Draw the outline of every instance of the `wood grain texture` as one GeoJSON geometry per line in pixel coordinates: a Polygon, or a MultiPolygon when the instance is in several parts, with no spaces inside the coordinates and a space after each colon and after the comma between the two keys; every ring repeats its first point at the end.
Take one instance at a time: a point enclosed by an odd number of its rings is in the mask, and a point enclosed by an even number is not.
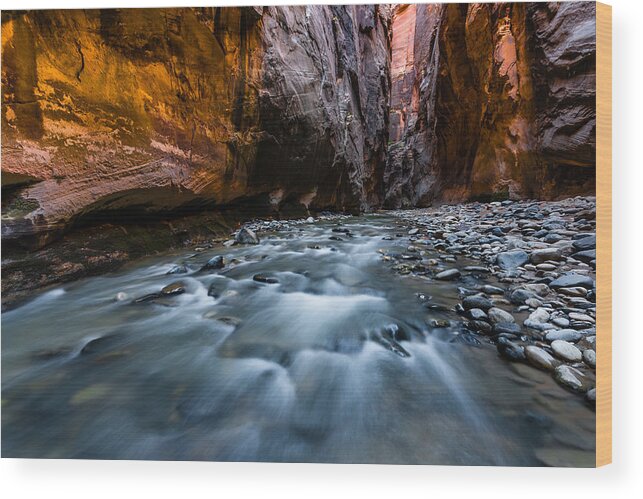
{"type": "Polygon", "coordinates": [[[611,6],[597,2],[597,17],[596,21],[597,41],[597,176],[597,288],[597,353],[596,450],[596,466],[612,463],[612,232],[612,179],[612,138],[611,117],[612,82],[611,78],[612,66],[612,29],[611,6]]]}

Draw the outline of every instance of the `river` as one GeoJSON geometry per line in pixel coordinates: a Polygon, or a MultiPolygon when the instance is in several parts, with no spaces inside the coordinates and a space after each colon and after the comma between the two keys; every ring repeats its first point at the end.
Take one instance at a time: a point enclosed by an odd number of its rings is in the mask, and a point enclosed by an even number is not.
{"type": "MultiPolygon", "coordinates": [[[[2,314],[2,457],[378,463],[493,465],[530,465],[554,464],[589,466],[594,464],[594,413],[580,397],[566,392],[546,373],[523,364],[512,364],[500,358],[490,341],[462,332],[461,319],[452,309],[458,301],[458,284],[395,274],[378,251],[403,251],[409,241],[399,235],[401,220],[390,214],[343,218],[339,233],[337,220],[289,223],[287,230],[261,233],[261,244],[162,255],[129,264],[119,272],[51,288],[20,307],[2,314]],[[137,303],[131,301],[179,280],[185,288],[185,293],[137,303]],[[222,270],[199,272],[203,264],[215,255],[223,255],[227,263],[222,270]],[[188,274],[166,275],[175,264],[187,264],[188,274]],[[252,280],[258,273],[264,282],[252,280]]],[[[494,283],[473,275],[465,278],[464,286],[494,283]]]]}

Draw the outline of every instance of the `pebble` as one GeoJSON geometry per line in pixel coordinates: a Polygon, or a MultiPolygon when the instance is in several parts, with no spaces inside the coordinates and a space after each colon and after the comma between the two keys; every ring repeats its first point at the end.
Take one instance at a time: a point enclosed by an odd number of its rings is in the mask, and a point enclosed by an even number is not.
{"type": "Polygon", "coordinates": [[[514,250],[510,251],[504,252],[498,254],[496,258],[496,263],[501,269],[506,270],[513,270],[518,267],[523,265],[529,261],[529,255],[525,251],[521,250],[514,250]]]}
{"type": "Polygon", "coordinates": [[[573,329],[558,329],[555,331],[550,331],[545,335],[545,339],[550,342],[558,340],[569,341],[575,343],[583,337],[582,333],[580,333],[573,329]]]}
{"type": "Polygon", "coordinates": [[[581,391],[583,388],[583,382],[581,381],[582,375],[579,371],[569,366],[565,365],[561,365],[555,368],[554,374],[554,378],[562,385],[576,391],[581,391]]]}
{"type": "Polygon", "coordinates": [[[572,244],[574,248],[580,251],[590,250],[596,248],[596,235],[591,235],[580,239],[575,240],[572,244]]]}
{"type": "Polygon", "coordinates": [[[466,296],[462,302],[462,305],[465,310],[476,308],[486,311],[493,307],[492,301],[486,297],[482,295],[476,294],[477,295],[466,296]]]}
{"type": "Polygon", "coordinates": [[[478,320],[483,321],[487,319],[488,317],[486,313],[481,309],[477,308],[473,308],[473,309],[468,310],[468,314],[471,319],[474,320],[478,320]]]}
{"type": "Polygon", "coordinates": [[[213,257],[201,268],[201,271],[214,270],[223,269],[225,264],[223,256],[218,255],[213,257]]]}
{"type": "Polygon", "coordinates": [[[582,355],[583,359],[583,360],[588,366],[592,368],[596,368],[596,352],[592,349],[586,349],[588,350],[584,350],[582,355]]]}
{"type": "Polygon", "coordinates": [[[171,269],[167,271],[166,275],[181,274],[187,273],[188,269],[186,265],[174,265],[171,269]]]}
{"type": "Polygon", "coordinates": [[[439,280],[446,280],[444,281],[454,280],[460,277],[461,275],[460,271],[457,269],[449,269],[441,272],[435,275],[435,278],[439,280]]]}
{"type": "Polygon", "coordinates": [[[505,338],[499,338],[497,345],[497,349],[500,355],[505,358],[511,361],[523,361],[526,359],[524,347],[505,338]]]}
{"type": "Polygon", "coordinates": [[[580,350],[575,346],[573,344],[563,340],[554,340],[551,344],[552,350],[557,357],[563,360],[570,362],[580,362],[582,358],[582,354],[580,350]]]}
{"type": "Polygon", "coordinates": [[[521,329],[519,325],[514,322],[502,322],[494,324],[493,329],[494,334],[506,334],[516,336],[520,335],[521,329]]]}
{"type": "Polygon", "coordinates": [[[565,288],[582,287],[588,289],[592,289],[594,286],[594,280],[590,277],[585,275],[574,273],[567,273],[551,282],[549,285],[552,289],[565,288]]]}
{"type": "Polygon", "coordinates": [[[594,318],[586,314],[574,312],[570,312],[569,314],[569,318],[573,320],[582,321],[586,322],[593,323],[595,322],[594,318]]]}
{"type": "Polygon", "coordinates": [[[480,290],[486,294],[493,295],[502,295],[504,294],[504,290],[502,288],[494,286],[488,285],[484,285],[480,290]]]}
{"type": "Polygon", "coordinates": [[[531,263],[535,265],[542,264],[547,261],[559,261],[562,257],[560,249],[552,247],[550,248],[536,249],[531,253],[530,258],[531,263]]]}
{"type": "Polygon", "coordinates": [[[533,345],[525,346],[525,355],[527,359],[530,363],[536,367],[546,370],[552,370],[555,368],[556,362],[554,358],[551,355],[541,348],[533,345]]]}
{"type": "Polygon", "coordinates": [[[503,323],[511,323],[515,322],[514,317],[509,313],[497,307],[494,307],[490,309],[489,308],[488,313],[489,318],[494,324],[503,323]]]}
{"type": "Polygon", "coordinates": [[[557,318],[553,318],[551,322],[555,325],[561,328],[568,328],[570,324],[570,322],[567,318],[561,317],[555,317],[557,318]]]}
{"type": "Polygon", "coordinates": [[[258,237],[255,232],[250,229],[246,227],[244,227],[239,230],[235,236],[235,242],[239,244],[259,244],[260,241],[258,237]]]}

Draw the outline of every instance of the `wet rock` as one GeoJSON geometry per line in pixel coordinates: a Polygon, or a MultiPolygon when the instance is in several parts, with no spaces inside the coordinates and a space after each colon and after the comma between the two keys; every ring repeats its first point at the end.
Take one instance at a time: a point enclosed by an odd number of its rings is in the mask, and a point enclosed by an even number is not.
{"type": "Polygon", "coordinates": [[[529,298],[529,299],[525,301],[525,305],[526,305],[531,308],[538,308],[542,306],[544,304],[539,299],[535,298],[529,298]]]}
{"type": "Polygon", "coordinates": [[[174,265],[171,269],[166,272],[166,275],[181,274],[189,273],[188,272],[189,270],[187,266],[183,264],[179,265],[174,265]]]}
{"type": "Polygon", "coordinates": [[[530,363],[536,367],[546,370],[550,371],[554,369],[556,365],[556,361],[551,355],[541,348],[533,345],[525,346],[525,355],[527,359],[530,363]]]}
{"type": "Polygon", "coordinates": [[[579,251],[591,250],[596,248],[596,235],[590,235],[592,236],[585,237],[581,239],[575,240],[572,244],[575,249],[579,251]]]}
{"type": "Polygon", "coordinates": [[[224,268],[225,264],[223,256],[218,255],[211,258],[201,269],[201,271],[217,270],[224,268]]]}
{"type": "Polygon", "coordinates": [[[410,357],[410,353],[405,349],[385,330],[385,331],[370,336],[375,342],[391,352],[401,357],[406,358],[410,357]]]}
{"type": "Polygon", "coordinates": [[[574,343],[578,341],[583,337],[582,333],[572,329],[561,329],[559,330],[551,331],[547,332],[545,337],[548,342],[552,342],[558,340],[560,340],[574,343]]]}
{"type": "Polygon", "coordinates": [[[528,299],[535,298],[537,296],[535,293],[525,289],[519,288],[512,291],[510,297],[510,301],[515,304],[521,304],[525,303],[528,299]]]}
{"type": "Polygon", "coordinates": [[[470,265],[464,267],[464,270],[468,272],[477,273],[490,273],[490,269],[480,266],[470,265]]]}
{"type": "Polygon", "coordinates": [[[492,308],[488,310],[488,314],[489,318],[494,324],[501,323],[510,323],[515,322],[514,317],[509,313],[501,309],[496,307],[492,307],[492,308]]]}
{"type": "Polygon", "coordinates": [[[493,307],[492,301],[486,297],[478,294],[465,297],[463,301],[462,300],[462,305],[465,310],[475,309],[476,308],[481,310],[486,311],[493,307]]]}
{"type": "Polygon", "coordinates": [[[552,289],[566,288],[581,287],[588,289],[592,289],[594,286],[594,280],[590,277],[585,275],[573,273],[567,273],[551,282],[549,285],[552,289]]]}
{"type": "Polygon", "coordinates": [[[133,303],[142,303],[154,300],[161,297],[163,295],[160,293],[150,293],[134,299],[133,303]]]}
{"type": "Polygon", "coordinates": [[[501,334],[517,336],[521,334],[521,327],[514,322],[501,322],[494,324],[493,329],[494,334],[501,335],[501,334]]]}
{"type": "Polygon", "coordinates": [[[441,272],[435,275],[435,279],[447,281],[454,280],[460,277],[461,275],[460,271],[457,269],[449,269],[441,272]]]}
{"type": "Polygon", "coordinates": [[[586,322],[593,324],[595,321],[595,319],[587,314],[580,313],[576,312],[570,312],[568,315],[571,320],[586,322]]]}
{"type": "Polygon", "coordinates": [[[597,389],[593,388],[589,390],[588,390],[585,397],[588,402],[593,405],[596,403],[596,390],[597,389]]]}
{"type": "Polygon", "coordinates": [[[559,261],[562,257],[560,250],[557,248],[544,248],[535,250],[531,253],[530,258],[531,263],[535,265],[541,264],[548,261],[559,261]]]}
{"type": "Polygon", "coordinates": [[[583,359],[583,360],[588,366],[592,368],[596,368],[596,355],[595,351],[591,349],[586,349],[588,350],[584,350],[582,355],[583,359]]]}
{"type": "Polygon", "coordinates": [[[253,276],[253,280],[257,282],[269,284],[275,284],[279,283],[278,279],[277,279],[273,277],[262,274],[257,274],[253,276]]]}
{"type": "Polygon", "coordinates": [[[557,382],[566,387],[575,391],[584,391],[584,387],[583,376],[581,372],[574,368],[566,365],[561,365],[556,367],[554,373],[554,377],[557,382]]]}
{"type": "Polygon", "coordinates": [[[492,331],[492,325],[487,322],[483,320],[472,320],[469,324],[470,328],[476,331],[487,335],[491,333],[492,331]]]}
{"type": "Polygon", "coordinates": [[[473,308],[473,309],[468,310],[468,315],[472,320],[483,321],[487,319],[488,317],[486,313],[481,309],[477,308],[473,308]]]}
{"type": "Polygon", "coordinates": [[[570,362],[580,362],[582,358],[581,351],[575,346],[573,344],[563,340],[554,340],[551,344],[552,352],[553,350],[555,356],[563,360],[570,362]]]}
{"type": "Polygon", "coordinates": [[[181,282],[175,282],[166,286],[161,289],[161,294],[166,296],[177,295],[185,293],[186,291],[185,285],[181,282]]]}
{"type": "Polygon", "coordinates": [[[499,338],[497,345],[497,350],[502,357],[508,360],[517,362],[526,360],[525,350],[524,347],[505,338],[499,338]]]}
{"type": "Polygon", "coordinates": [[[571,256],[577,260],[581,261],[585,263],[589,263],[596,259],[596,251],[597,250],[593,249],[591,250],[587,250],[574,253],[571,256]]]}
{"type": "Polygon", "coordinates": [[[239,230],[235,236],[235,242],[239,244],[259,244],[260,240],[254,231],[253,231],[248,228],[244,227],[239,230]]]}
{"type": "Polygon", "coordinates": [[[570,322],[567,318],[561,317],[556,317],[551,320],[551,321],[554,325],[564,329],[569,327],[570,323],[570,322]]]}
{"type": "Polygon", "coordinates": [[[500,288],[500,287],[488,285],[484,285],[480,290],[486,294],[493,295],[503,295],[504,293],[504,289],[500,288]]]}
{"type": "Polygon", "coordinates": [[[521,250],[513,250],[504,252],[498,254],[496,258],[496,263],[501,269],[506,270],[514,270],[518,267],[523,265],[529,261],[529,256],[525,251],[521,250]]]}

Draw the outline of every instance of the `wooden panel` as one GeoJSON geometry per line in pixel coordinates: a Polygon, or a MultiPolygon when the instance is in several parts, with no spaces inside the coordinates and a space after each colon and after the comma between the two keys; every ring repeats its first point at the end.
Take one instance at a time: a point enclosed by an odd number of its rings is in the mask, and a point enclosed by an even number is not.
{"type": "Polygon", "coordinates": [[[597,163],[597,285],[597,385],[596,417],[596,465],[601,466],[612,462],[612,288],[612,229],[611,225],[612,209],[612,189],[611,176],[612,172],[611,127],[611,99],[612,35],[611,6],[597,3],[597,163]]]}

